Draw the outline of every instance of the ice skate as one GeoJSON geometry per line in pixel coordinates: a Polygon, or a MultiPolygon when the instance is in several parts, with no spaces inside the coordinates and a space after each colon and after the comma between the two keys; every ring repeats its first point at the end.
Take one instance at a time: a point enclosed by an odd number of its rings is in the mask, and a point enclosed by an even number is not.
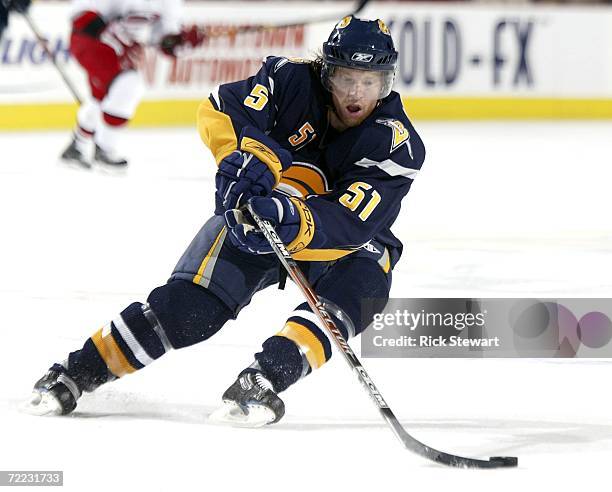
{"type": "Polygon", "coordinates": [[[76,407],[76,402],[81,395],[81,392],[74,380],[66,374],[66,370],[61,364],[54,364],[49,370],[34,386],[31,398],[21,406],[21,410],[26,413],[39,416],[50,415],[65,415],[71,413],[76,407]]]}
{"type": "Polygon", "coordinates": [[[209,418],[213,423],[233,425],[239,427],[259,427],[277,422],[283,417],[285,410],[284,403],[275,392],[271,383],[260,371],[253,369],[247,369],[240,374],[238,378],[223,394],[223,406],[211,414],[209,418]]]}
{"type": "Polygon", "coordinates": [[[95,148],[95,154],[94,159],[95,163],[101,166],[105,169],[113,171],[122,171],[126,169],[128,162],[125,158],[115,155],[114,152],[108,151],[101,148],[100,146],[96,145],[95,148]]]}
{"type": "Polygon", "coordinates": [[[61,155],[61,159],[64,163],[78,166],[78,167],[86,169],[90,169],[92,166],[91,162],[86,158],[84,154],[78,147],[77,142],[74,137],[71,142],[61,155]]]}

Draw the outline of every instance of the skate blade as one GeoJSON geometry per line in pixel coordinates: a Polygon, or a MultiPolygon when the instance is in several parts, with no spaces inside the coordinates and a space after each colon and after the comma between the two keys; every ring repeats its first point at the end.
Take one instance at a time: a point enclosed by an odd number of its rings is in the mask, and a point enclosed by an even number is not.
{"type": "Polygon", "coordinates": [[[58,163],[61,167],[78,170],[92,170],[92,163],[76,159],[72,159],[60,157],[58,163]]]}
{"type": "Polygon", "coordinates": [[[262,427],[274,421],[275,417],[274,413],[270,409],[260,406],[255,406],[249,407],[249,413],[245,414],[241,408],[236,403],[230,402],[224,402],[223,406],[214,411],[208,418],[208,422],[218,425],[226,425],[243,428],[257,428],[262,427]]]}
{"type": "Polygon", "coordinates": [[[126,176],[128,173],[128,165],[120,166],[115,166],[104,163],[100,161],[94,160],[92,168],[95,172],[102,175],[111,176],[126,176]]]}
{"type": "Polygon", "coordinates": [[[33,391],[29,400],[20,405],[19,410],[23,413],[38,416],[42,416],[61,415],[62,411],[60,404],[54,396],[47,392],[41,392],[33,391]]]}

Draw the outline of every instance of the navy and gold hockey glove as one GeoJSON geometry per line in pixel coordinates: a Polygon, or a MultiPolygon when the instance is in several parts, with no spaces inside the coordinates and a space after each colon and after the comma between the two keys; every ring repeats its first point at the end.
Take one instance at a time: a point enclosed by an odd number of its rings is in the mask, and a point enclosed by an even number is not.
{"type": "MultiPolygon", "coordinates": [[[[269,221],[274,227],[279,237],[287,247],[290,252],[295,252],[305,248],[310,242],[314,234],[314,219],[310,210],[302,200],[275,192],[272,197],[253,197],[249,201],[253,211],[263,219],[269,221]]],[[[231,232],[229,236],[234,246],[243,251],[255,254],[268,254],[273,252],[272,248],[262,233],[249,221],[245,221],[241,210],[228,210],[225,214],[226,222],[231,232]]]]}
{"type": "Polygon", "coordinates": [[[283,171],[289,168],[292,163],[292,157],[290,152],[284,149],[273,140],[262,132],[252,127],[245,127],[240,136],[239,149],[233,152],[219,163],[219,167],[216,178],[215,214],[221,214],[227,210],[236,209],[245,204],[252,196],[268,196],[279,182],[283,171]]]}

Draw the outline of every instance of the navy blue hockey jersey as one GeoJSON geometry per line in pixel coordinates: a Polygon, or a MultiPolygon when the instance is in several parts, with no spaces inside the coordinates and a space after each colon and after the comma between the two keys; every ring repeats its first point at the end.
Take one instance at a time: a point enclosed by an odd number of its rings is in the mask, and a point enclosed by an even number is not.
{"type": "Polygon", "coordinates": [[[293,154],[293,165],[283,172],[277,188],[286,193],[303,198],[307,207],[314,217],[315,228],[305,247],[293,253],[296,260],[315,261],[333,260],[350,254],[375,239],[389,249],[392,265],[401,255],[402,244],[389,230],[399,213],[401,201],[408,191],[424,160],[425,150],[422,141],[405,113],[399,93],[394,92],[379,102],[375,110],[361,125],[338,132],[331,127],[328,116],[332,106],[331,96],[322,86],[318,71],[309,61],[274,57],[268,57],[257,74],[245,80],[222,85],[201,104],[198,114],[198,128],[203,141],[210,148],[218,163],[238,147],[238,137],[245,126],[256,127],[293,154]]]}

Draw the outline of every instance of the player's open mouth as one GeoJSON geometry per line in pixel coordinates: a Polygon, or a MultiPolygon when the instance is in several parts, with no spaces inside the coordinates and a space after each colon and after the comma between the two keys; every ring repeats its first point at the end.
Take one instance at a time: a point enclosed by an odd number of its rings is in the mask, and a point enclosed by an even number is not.
{"type": "Polygon", "coordinates": [[[356,104],[350,104],[346,106],[347,111],[351,114],[356,114],[360,112],[362,108],[361,107],[360,105],[356,104]]]}

